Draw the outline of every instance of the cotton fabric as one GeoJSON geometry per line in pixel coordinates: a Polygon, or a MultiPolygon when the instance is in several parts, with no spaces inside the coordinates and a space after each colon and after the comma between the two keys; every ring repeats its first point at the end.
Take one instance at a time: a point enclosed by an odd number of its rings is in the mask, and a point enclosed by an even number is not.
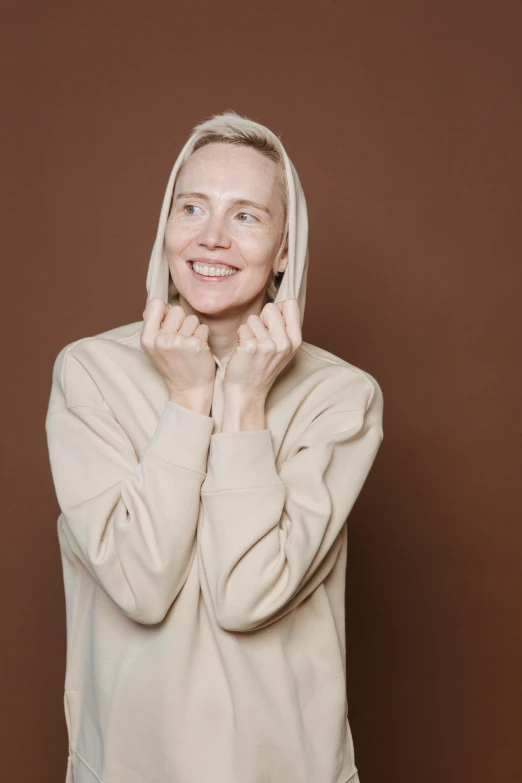
{"type": "MultiPolygon", "coordinates": [[[[383,394],[373,375],[305,341],[271,388],[266,405],[266,430],[221,432],[224,375],[231,353],[218,360],[211,416],[205,416],[171,402],[163,378],[140,346],[141,320],[66,344],[55,359],[46,425],[51,470],[60,510],[57,523],[66,601],[67,653],[64,693],[69,749],[66,783],[359,783],[345,691],[346,664],[344,607],[348,517],[371,468],[382,440],[383,394]]],[[[306,203],[299,178],[278,137],[273,136],[284,156],[289,192],[289,261],[275,302],[297,297],[304,317],[308,263],[308,229],[306,203]]],[[[169,270],[164,249],[164,231],[176,176],[198,135],[194,132],[177,158],[167,185],[146,281],[147,292],[168,301],[169,270]]]]}

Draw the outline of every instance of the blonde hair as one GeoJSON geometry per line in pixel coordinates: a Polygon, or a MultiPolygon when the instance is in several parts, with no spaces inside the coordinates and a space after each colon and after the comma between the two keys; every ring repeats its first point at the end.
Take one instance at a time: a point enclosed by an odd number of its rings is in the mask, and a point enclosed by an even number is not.
{"type": "MultiPolygon", "coordinates": [[[[288,242],[288,189],[284,162],[283,157],[275,139],[280,139],[264,126],[232,111],[232,109],[220,114],[217,114],[195,126],[192,133],[197,133],[198,137],[192,149],[183,162],[178,172],[178,176],[185,163],[193,153],[202,147],[212,143],[228,143],[252,147],[260,152],[277,164],[279,173],[279,182],[283,207],[283,221],[284,228],[281,244],[270,273],[265,293],[264,304],[274,301],[284,272],[277,272],[277,265],[282,254],[287,250],[288,242]]],[[[173,281],[169,274],[169,300],[173,293],[173,281]]]]}

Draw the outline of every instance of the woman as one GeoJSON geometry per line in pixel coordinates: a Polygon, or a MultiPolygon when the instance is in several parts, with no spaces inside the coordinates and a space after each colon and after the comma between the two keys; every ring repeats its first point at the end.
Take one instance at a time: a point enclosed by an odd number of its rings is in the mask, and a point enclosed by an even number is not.
{"type": "Polygon", "coordinates": [[[278,137],[261,125],[228,111],[197,126],[176,161],[167,186],[147,278],[148,297],[143,320],[74,342],[62,348],[55,363],[46,426],[53,477],[60,508],[58,532],[63,564],[67,620],[65,707],[69,736],[68,783],[358,783],[347,711],[345,681],[344,597],[348,515],[371,468],[382,439],[383,393],[373,376],[301,338],[308,261],[306,204],[298,176],[278,137]]]}

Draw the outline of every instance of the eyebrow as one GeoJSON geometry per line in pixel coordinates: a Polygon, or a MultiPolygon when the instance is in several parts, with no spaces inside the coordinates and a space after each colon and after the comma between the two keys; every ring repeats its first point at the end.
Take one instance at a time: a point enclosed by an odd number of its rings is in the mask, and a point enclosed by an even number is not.
{"type": "MultiPolygon", "coordinates": [[[[236,199],[231,204],[235,206],[249,206],[261,210],[271,217],[273,216],[271,210],[267,206],[247,199],[236,199]]],[[[205,200],[209,199],[205,194],[198,192],[187,192],[185,193],[181,193],[176,196],[176,201],[185,198],[197,198],[205,200]]]]}

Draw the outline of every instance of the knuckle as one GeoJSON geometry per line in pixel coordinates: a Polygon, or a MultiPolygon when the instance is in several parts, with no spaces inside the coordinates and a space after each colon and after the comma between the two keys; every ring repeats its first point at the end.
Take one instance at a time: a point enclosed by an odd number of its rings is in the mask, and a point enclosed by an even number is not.
{"type": "Polygon", "coordinates": [[[161,350],[165,350],[170,347],[171,340],[170,336],[164,333],[160,332],[156,339],[156,347],[161,350]]]}
{"type": "Polygon", "coordinates": [[[141,346],[144,350],[149,351],[152,349],[152,343],[150,339],[147,335],[142,334],[140,338],[140,344],[141,346]]]}
{"type": "Polygon", "coordinates": [[[260,347],[263,353],[268,354],[276,352],[276,346],[274,342],[271,338],[265,338],[260,341],[260,347]]]}
{"type": "Polygon", "coordinates": [[[160,335],[158,335],[157,340],[156,338],[154,349],[155,347],[155,351],[160,353],[165,351],[166,347],[166,345],[164,339],[165,338],[160,335]]]}

